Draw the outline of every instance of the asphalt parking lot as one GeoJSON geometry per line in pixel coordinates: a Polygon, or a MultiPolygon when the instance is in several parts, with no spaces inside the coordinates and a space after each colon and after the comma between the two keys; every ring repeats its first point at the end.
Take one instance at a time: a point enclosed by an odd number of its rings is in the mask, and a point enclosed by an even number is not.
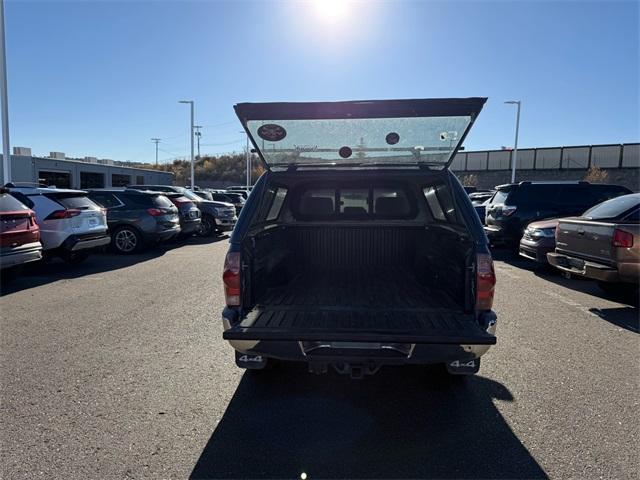
{"type": "Polygon", "coordinates": [[[637,453],[640,426],[637,304],[608,297],[591,282],[569,280],[498,251],[496,309],[498,316],[498,344],[484,357],[479,376],[454,380],[428,368],[389,368],[359,382],[333,374],[313,377],[297,364],[255,374],[236,369],[231,348],[222,341],[219,313],[224,297],[219,279],[228,240],[193,239],[182,245],[161,247],[137,256],[96,255],[77,268],[57,262],[35,266],[16,278],[3,278],[0,306],[2,311],[2,478],[196,478],[219,477],[299,478],[304,471],[308,478],[568,478],[637,478],[640,465],[637,453]]]}

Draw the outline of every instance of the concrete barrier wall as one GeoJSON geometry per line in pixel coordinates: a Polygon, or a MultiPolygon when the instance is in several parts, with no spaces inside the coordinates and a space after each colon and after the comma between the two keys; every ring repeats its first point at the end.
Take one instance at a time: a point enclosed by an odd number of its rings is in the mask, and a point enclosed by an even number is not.
{"type": "MultiPolygon", "coordinates": [[[[583,180],[587,173],[587,169],[541,170],[526,169],[528,170],[517,170],[516,175],[516,182],[525,181],[572,181],[583,180]]],[[[498,185],[510,183],[511,172],[506,170],[498,171],[493,171],[482,170],[478,171],[473,171],[455,172],[463,184],[466,176],[473,175],[477,182],[477,187],[483,189],[490,189],[498,185]]],[[[640,192],[640,168],[616,168],[612,169],[604,169],[608,174],[608,179],[606,183],[616,184],[625,186],[636,192],[640,192]]]]}
{"type": "MultiPolygon", "coordinates": [[[[608,169],[615,168],[640,168],[640,143],[623,144],[550,147],[518,150],[517,159],[517,169],[530,170],[580,170],[595,166],[608,169]]],[[[458,152],[451,166],[452,170],[456,172],[466,172],[510,170],[513,159],[513,150],[491,150],[487,151],[480,151],[458,152]]]]}

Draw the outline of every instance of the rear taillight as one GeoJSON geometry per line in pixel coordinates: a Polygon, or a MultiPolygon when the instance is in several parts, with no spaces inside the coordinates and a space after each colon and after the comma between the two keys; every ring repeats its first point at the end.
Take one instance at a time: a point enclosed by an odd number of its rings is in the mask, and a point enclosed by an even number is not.
{"type": "Polygon", "coordinates": [[[147,211],[148,214],[154,217],[161,216],[165,214],[166,213],[162,210],[155,208],[148,208],[147,211]]]}
{"type": "Polygon", "coordinates": [[[189,200],[184,200],[176,199],[171,202],[173,202],[175,206],[188,205],[193,203],[189,200]]]}
{"type": "Polygon", "coordinates": [[[476,256],[476,292],[476,310],[490,310],[492,307],[496,278],[492,258],[490,254],[483,253],[476,256]]]}
{"type": "Polygon", "coordinates": [[[48,215],[45,219],[46,220],[61,219],[65,219],[74,217],[80,215],[81,210],[77,209],[67,209],[65,210],[57,210],[48,215]]]}
{"type": "Polygon", "coordinates": [[[517,207],[504,205],[502,208],[502,216],[507,216],[507,217],[511,215],[516,212],[517,207]]]}
{"type": "Polygon", "coordinates": [[[614,247],[627,248],[631,248],[633,245],[633,234],[629,232],[615,228],[612,240],[612,244],[614,247]]]}
{"type": "Polygon", "coordinates": [[[240,276],[241,264],[240,252],[228,252],[225,259],[223,275],[223,280],[225,292],[226,304],[229,306],[239,306],[240,304],[241,287],[240,276]]]}

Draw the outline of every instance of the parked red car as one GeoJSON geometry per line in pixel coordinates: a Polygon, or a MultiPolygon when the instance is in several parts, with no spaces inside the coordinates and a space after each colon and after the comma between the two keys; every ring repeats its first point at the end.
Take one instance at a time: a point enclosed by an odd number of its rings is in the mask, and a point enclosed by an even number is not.
{"type": "Polygon", "coordinates": [[[35,213],[21,202],[9,194],[8,190],[0,189],[0,268],[2,269],[42,259],[42,246],[40,242],[40,231],[36,221],[35,213]]]}

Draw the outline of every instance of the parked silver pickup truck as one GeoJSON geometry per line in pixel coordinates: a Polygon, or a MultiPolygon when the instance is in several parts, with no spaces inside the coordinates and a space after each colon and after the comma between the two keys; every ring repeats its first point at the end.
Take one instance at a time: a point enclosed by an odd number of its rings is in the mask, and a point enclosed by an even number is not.
{"type": "Polygon", "coordinates": [[[580,217],[576,217],[561,219],[556,230],[556,250],[546,255],[550,264],[567,273],[597,280],[603,289],[611,290],[621,284],[638,284],[640,276],[640,194],[630,194],[606,201],[588,210],[580,217]]]}

